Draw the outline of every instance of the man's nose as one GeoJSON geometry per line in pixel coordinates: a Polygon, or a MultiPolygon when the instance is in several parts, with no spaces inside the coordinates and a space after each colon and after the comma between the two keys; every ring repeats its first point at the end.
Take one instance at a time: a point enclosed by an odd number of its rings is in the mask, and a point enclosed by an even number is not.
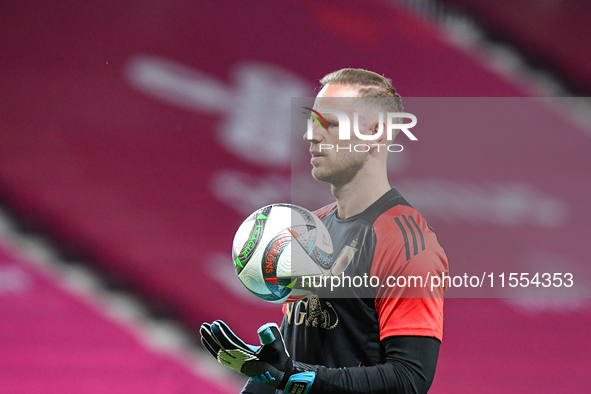
{"type": "Polygon", "coordinates": [[[303,139],[308,142],[317,143],[321,142],[322,138],[322,134],[320,128],[315,124],[310,128],[303,134],[303,139]]]}

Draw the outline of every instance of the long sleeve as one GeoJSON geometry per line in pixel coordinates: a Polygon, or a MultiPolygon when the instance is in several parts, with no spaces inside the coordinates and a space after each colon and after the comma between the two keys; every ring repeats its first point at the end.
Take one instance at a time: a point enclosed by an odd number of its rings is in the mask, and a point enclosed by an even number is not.
{"type": "MultiPolygon", "coordinates": [[[[386,337],[382,342],[385,348],[386,362],[378,365],[363,367],[329,368],[322,366],[294,362],[293,372],[316,371],[316,378],[309,394],[321,393],[326,394],[422,394],[427,393],[433,381],[437,363],[440,345],[440,341],[432,337],[407,336],[386,337]]],[[[274,394],[275,390],[271,387],[249,379],[241,394],[274,394]]]]}
{"type": "Polygon", "coordinates": [[[317,377],[310,393],[352,393],[382,394],[405,393],[414,394],[427,393],[433,380],[437,363],[440,345],[440,341],[434,337],[402,336],[385,338],[382,342],[385,346],[386,356],[386,363],[367,367],[333,368],[317,367],[317,377]]]}

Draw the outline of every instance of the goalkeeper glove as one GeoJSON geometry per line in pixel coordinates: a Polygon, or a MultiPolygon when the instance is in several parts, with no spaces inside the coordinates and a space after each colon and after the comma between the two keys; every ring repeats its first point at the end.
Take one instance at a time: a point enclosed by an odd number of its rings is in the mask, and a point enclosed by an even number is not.
{"type": "Polygon", "coordinates": [[[301,371],[297,362],[294,367],[294,363],[286,349],[284,341],[278,327],[275,323],[269,323],[260,327],[257,332],[260,340],[261,346],[248,345],[235,335],[223,321],[218,320],[210,324],[203,323],[200,330],[202,344],[220,363],[241,373],[247,375],[253,379],[289,393],[307,394],[313,383],[316,375],[314,371],[301,371]]]}

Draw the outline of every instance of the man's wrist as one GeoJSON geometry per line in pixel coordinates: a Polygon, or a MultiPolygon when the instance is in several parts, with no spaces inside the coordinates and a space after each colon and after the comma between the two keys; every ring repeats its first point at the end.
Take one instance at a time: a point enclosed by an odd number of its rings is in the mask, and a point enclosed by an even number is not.
{"type": "Polygon", "coordinates": [[[282,390],[285,388],[289,379],[293,373],[293,367],[294,363],[291,357],[290,358],[289,357],[285,366],[284,374],[281,380],[277,386],[276,387],[277,389],[282,390]]]}
{"type": "Polygon", "coordinates": [[[284,378],[283,377],[281,384],[277,388],[291,394],[307,394],[310,390],[316,378],[318,366],[292,361],[290,357],[284,378]]]}

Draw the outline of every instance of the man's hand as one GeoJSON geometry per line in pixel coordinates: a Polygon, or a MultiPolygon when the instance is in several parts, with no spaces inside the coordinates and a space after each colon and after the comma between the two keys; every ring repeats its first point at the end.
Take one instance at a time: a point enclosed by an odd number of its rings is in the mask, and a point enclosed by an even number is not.
{"type": "Polygon", "coordinates": [[[260,382],[268,384],[274,387],[278,387],[282,381],[290,359],[281,334],[276,324],[272,323],[264,325],[257,331],[262,346],[252,346],[246,344],[234,334],[224,322],[218,320],[210,324],[204,323],[200,330],[202,343],[211,354],[222,364],[248,376],[260,382]]]}
{"type": "Polygon", "coordinates": [[[262,346],[248,345],[238,338],[224,322],[218,320],[210,324],[203,323],[200,330],[202,344],[220,363],[241,373],[247,375],[253,379],[289,393],[307,393],[311,387],[315,377],[315,372],[305,372],[293,374],[295,372],[293,362],[286,349],[284,341],[278,327],[275,323],[269,323],[262,326],[257,331],[262,346]]]}

